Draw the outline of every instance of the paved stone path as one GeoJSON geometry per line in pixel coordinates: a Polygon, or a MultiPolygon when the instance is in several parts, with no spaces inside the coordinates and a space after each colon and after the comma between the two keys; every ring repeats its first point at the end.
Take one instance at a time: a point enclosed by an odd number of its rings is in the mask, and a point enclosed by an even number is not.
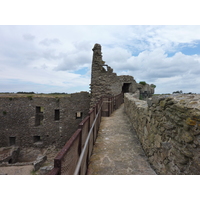
{"type": "Polygon", "coordinates": [[[127,116],[124,111],[124,105],[121,105],[119,109],[114,112],[110,117],[103,117],[102,120],[97,138],[90,161],[88,171],[88,175],[154,175],[156,174],[149,164],[135,132],[132,127],[127,116]]]}

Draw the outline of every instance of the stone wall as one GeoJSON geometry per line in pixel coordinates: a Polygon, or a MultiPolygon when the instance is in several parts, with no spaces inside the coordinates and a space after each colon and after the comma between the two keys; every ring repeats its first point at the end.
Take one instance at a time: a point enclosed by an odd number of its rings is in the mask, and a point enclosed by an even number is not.
{"type": "Polygon", "coordinates": [[[147,101],[142,101],[129,94],[125,94],[125,111],[129,117],[137,133],[144,150],[149,159],[150,162],[155,170],[159,174],[200,174],[200,99],[200,95],[183,95],[155,96],[147,101]]]}
{"type": "Polygon", "coordinates": [[[99,100],[101,96],[114,96],[120,94],[121,92],[125,93],[128,92],[133,93],[137,91],[138,89],[142,91],[140,92],[146,91],[148,95],[149,98],[154,92],[153,88],[147,84],[146,86],[141,85],[136,82],[132,76],[125,75],[121,76],[117,76],[117,74],[113,72],[113,69],[105,63],[102,58],[101,45],[99,44],[95,44],[93,50],[92,68],[91,79],[91,106],[94,106],[99,100]]]}
{"type": "Polygon", "coordinates": [[[153,95],[151,94],[155,94],[154,93],[155,88],[148,84],[144,85],[139,84],[141,85],[138,87],[140,92],[140,99],[145,100],[146,100],[153,95]]]}
{"type": "Polygon", "coordinates": [[[1,129],[0,134],[0,147],[7,146],[14,144],[21,147],[45,147],[49,145],[54,144],[59,147],[62,147],[65,143],[71,136],[78,127],[78,125],[88,114],[90,101],[90,97],[88,92],[82,92],[80,93],[75,93],[65,97],[34,97],[29,96],[23,97],[0,97],[0,125],[1,129]]]}

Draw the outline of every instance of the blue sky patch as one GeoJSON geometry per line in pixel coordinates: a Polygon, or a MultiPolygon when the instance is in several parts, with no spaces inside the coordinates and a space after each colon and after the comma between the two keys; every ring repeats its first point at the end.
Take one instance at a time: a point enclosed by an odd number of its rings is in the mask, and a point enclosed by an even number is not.
{"type": "Polygon", "coordinates": [[[196,41],[194,46],[186,46],[182,47],[181,52],[186,55],[196,55],[194,54],[200,55],[200,41],[196,41]]]}
{"type": "Polygon", "coordinates": [[[82,68],[74,72],[76,74],[83,74],[83,75],[87,73],[88,72],[88,68],[87,67],[83,67],[85,68],[82,68]]]}

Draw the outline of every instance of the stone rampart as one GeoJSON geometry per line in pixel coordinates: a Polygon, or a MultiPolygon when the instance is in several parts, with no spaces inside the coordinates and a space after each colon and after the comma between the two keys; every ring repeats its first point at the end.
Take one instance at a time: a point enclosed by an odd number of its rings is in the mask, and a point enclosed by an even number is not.
{"type": "Polygon", "coordinates": [[[139,100],[130,94],[125,94],[125,111],[129,117],[133,126],[137,133],[144,150],[149,159],[149,161],[158,174],[200,174],[200,99],[200,95],[180,95],[156,96],[146,101],[139,100]]]}

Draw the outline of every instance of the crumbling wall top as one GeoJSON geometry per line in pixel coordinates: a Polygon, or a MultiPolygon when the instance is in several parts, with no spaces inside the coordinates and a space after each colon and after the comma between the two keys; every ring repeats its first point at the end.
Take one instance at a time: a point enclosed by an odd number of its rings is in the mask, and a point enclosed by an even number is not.
{"type": "Polygon", "coordinates": [[[101,50],[101,45],[97,43],[93,46],[95,47],[92,49],[93,51],[96,50],[101,50]]]}

